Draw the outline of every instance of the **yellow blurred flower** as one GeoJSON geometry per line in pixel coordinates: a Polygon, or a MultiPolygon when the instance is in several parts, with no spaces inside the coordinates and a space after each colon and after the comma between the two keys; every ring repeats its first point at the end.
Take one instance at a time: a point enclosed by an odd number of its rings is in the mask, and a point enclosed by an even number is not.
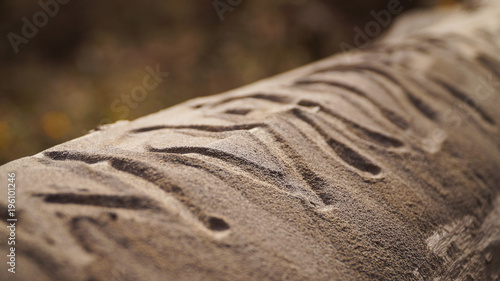
{"type": "Polygon", "coordinates": [[[71,129],[71,120],[67,116],[67,115],[61,112],[52,111],[43,115],[41,121],[41,125],[44,132],[49,138],[54,139],[59,139],[66,136],[70,133],[71,129]]]}

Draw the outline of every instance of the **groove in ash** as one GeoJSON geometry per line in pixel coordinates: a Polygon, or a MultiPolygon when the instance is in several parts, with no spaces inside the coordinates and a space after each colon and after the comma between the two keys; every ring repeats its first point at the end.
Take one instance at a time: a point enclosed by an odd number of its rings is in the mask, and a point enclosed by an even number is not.
{"type": "Polygon", "coordinates": [[[404,93],[411,104],[425,116],[431,120],[437,120],[437,111],[428,104],[408,90],[408,86],[403,83],[397,79],[393,73],[391,75],[390,70],[385,69],[385,67],[379,65],[375,66],[361,64],[357,65],[347,65],[337,66],[332,68],[324,69],[317,72],[334,71],[351,71],[356,72],[360,70],[364,70],[369,71],[386,78],[400,88],[404,93]]]}
{"type": "Polygon", "coordinates": [[[373,163],[365,157],[361,155],[351,148],[344,144],[334,139],[325,132],[313,119],[306,116],[306,113],[301,110],[296,108],[297,109],[292,109],[292,113],[297,117],[309,125],[319,133],[323,137],[326,142],[340,158],[350,165],[362,171],[367,172],[373,175],[377,175],[381,172],[381,168],[373,163]]]}
{"type": "Polygon", "coordinates": [[[204,131],[213,132],[238,131],[236,130],[247,130],[259,127],[265,127],[266,125],[262,123],[254,123],[252,124],[240,124],[227,126],[205,125],[162,125],[146,127],[132,130],[131,133],[140,133],[158,130],[169,129],[188,129],[204,131]]]}
{"type": "Polygon", "coordinates": [[[405,146],[403,142],[397,139],[369,129],[345,118],[341,116],[333,111],[323,106],[316,102],[308,100],[300,100],[298,104],[299,106],[310,107],[317,107],[322,112],[341,121],[347,125],[349,130],[353,132],[359,137],[385,147],[400,147],[405,146]]]}
{"type": "Polygon", "coordinates": [[[135,196],[102,195],[96,194],[87,194],[65,193],[37,193],[35,196],[43,197],[45,202],[57,204],[68,204],[87,205],[99,207],[116,208],[120,208],[136,210],[147,209],[159,209],[154,201],[148,198],[135,196]]]}
{"type": "Polygon", "coordinates": [[[450,93],[456,98],[467,105],[471,109],[477,113],[484,121],[491,125],[495,125],[496,123],[479,105],[476,101],[467,95],[459,89],[456,87],[446,82],[439,79],[433,78],[432,80],[439,85],[445,89],[446,89],[446,91],[450,93]]]}
{"type": "Polygon", "coordinates": [[[258,99],[281,104],[288,104],[293,102],[293,100],[291,97],[284,95],[275,94],[261,93],[255,93],[255,94],[233,97],[224,99],[212,105],[212,106],[216,106],[227,103],[232,101],[246,99],[258,99]]]}
{"type": "Polygon", "coordinates": [[[302,85],[321,84],[342,89],[353,93],[367,100],[379,109],[382,115],[388,120],[401,129],[405,130],[409,128],[409,123],[403,118],[396,113],[388,109],[375,100],[371,98],[362,91],[354,87],[337,82],[316,79],[312,80],[306,79],[308,80],[299,80],[295,82],[295,85],[302,85]]]}
{"type": "MultiPolygon", "coordinates": [[[[210,216],[206,215],[201,208],[194,204],[180,187],[170,183],[171,181],[162,173],[158,170],[146,164],[136,160],[111,156],[107,156],[68,151],[52,151],[48,152],[44,152],[44,155],[52,159],[57,161],[74,160],[92,164],[103,161],[109,161],[112,167],[120,171],[125,172],[143,179],[154,184],[182,203],[196,218],[206,227],[210,229],[210,225],[208,219],[210,216]]],[[[55,201],[50,203],[61,203],[65,200],[74,202],[89,203],[89,198],[82,199],[78,199],[72,195],[64,194],[62,195],[50,195],[49,201],[55,201]]]]}

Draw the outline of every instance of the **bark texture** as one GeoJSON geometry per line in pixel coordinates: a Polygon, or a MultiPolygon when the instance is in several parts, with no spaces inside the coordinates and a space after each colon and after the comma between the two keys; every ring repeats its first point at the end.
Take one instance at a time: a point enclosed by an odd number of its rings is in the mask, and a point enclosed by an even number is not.
{"type": "MultiPolygon", "coordinates": [[[[131,122],[121,121],[33,156],[17,160],[0,167],[1,184],[7,186],[7,172],[16,172],[18,226],[16,275],[2,272],[10,280],[446,280],[498,280],[500,273],[500,5],[492,1],[473,11],[445,11],[405,17],[382,41],[364,51],[339,55],[227,93],[193,100],[131,122]]],[[[0,194],[1,224],[6,224],[7,191],[0,194]]],[[[2,253],[6,253],[8,229],[0,227],[2,253]]]]}

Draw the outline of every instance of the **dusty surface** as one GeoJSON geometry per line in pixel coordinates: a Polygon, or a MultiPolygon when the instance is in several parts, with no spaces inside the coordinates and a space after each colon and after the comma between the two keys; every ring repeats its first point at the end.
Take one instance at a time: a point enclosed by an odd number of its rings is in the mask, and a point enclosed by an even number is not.
{"type": "MultiPolygon", "coordinates": [[[[362,53],[339,56],[221,95],[193,100],[131,122],[119,122],[33,156],[15,161],[1,167],[0,177],[2,184],[7,182],[7,172],[17,172],[18,273],[6,280],[406,280],[494,280],[500,276],[500,133],[500,8],[492,4],[473,12],[459,12],[446,16],[430,16],[420,23],[419,32],[408,32],[404,22],[384,41],[362,53]]],[[[0,208],[6,209],[7,193],[0,194],[0,208]]],[[[5,253],[6,243],[1,242],[0,249],[5,253]]],[[[9,233],[1,227],[2,238],[9,233]]]]}

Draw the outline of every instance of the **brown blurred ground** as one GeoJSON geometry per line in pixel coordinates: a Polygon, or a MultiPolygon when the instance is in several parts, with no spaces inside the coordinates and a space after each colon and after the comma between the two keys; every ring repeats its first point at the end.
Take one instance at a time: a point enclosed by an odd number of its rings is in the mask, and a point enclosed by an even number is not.
{"type": "MultiPolygon", "coordinates": [[[[79,136],[103,122],[113,122],[122,118],[133,119],[197,96],[214,94],[306,64],[339,51],[341,41],[353,45],[354,28],[374,19],[369,12],[385,9],[388,1],[358,0],[346,1],[306,0],[278,1],[245,1],[224,15],[225,19],[221,22],[212,1],[162,1],[158,0],[134,1],[123,0],[93,1],[73,0],[61,6],[59,11],[28,43],[19,45],[19,54],[15,53],[7,37],[8,32],[21,33],[23,16],[29,19],[41,9],[36,1],[0,0],[0,32],[3,36],[0,47],[0,164],[24,156],[31,155],[51,146],[79,136]],[[157,65],[170,75],[154,89],[148,92],[143,101],[128,106],[129,114],[116,108],[124,105],[121,95],[130,95],[133,88],[142,84],[148,66],[154,69],[157,65]]],[[[418,1],[400,0],[405,9],[421,5],[429,5],[436,1],[418,1]]]]}

